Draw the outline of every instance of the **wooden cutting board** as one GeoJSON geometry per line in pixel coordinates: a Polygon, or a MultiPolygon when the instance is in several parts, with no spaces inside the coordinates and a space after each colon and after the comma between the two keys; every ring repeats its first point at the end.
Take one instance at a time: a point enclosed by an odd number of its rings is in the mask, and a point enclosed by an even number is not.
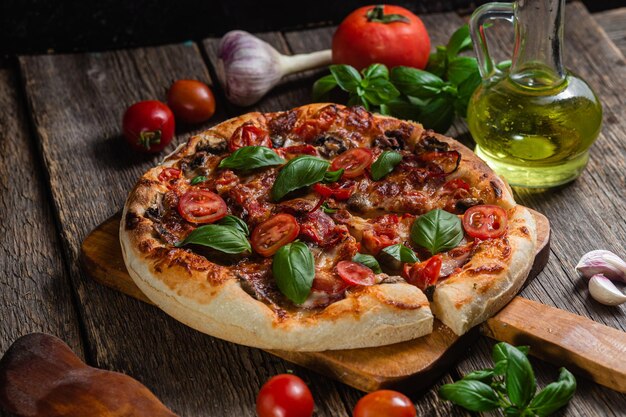
{"type": "MultiPolygon", "coordinates": [[[[303,352],[267,351],[272,354],[294,363],[324,374],[363,391],[391,388],[407,392],[419,391],[431,385],[459,359],[461,355],[482,331],[490,337],[511,343],[531,345],[531,354],[573,370],[577,370],[599,383],[626,393],[626,361],[617,362],[626,351],[626,333],[596,323],[580,316],[522,298],[517,296],[510,304],[484,324],[459,337],[436,319],[433,333],[414,340],[381,347],[319,352],[303,352]],[[572,338],[575,333],[586,336],[580,339],[572,338]]],[[[92,231],[83,242],[81,255],[84,269],[96,281],[147,303],[153,304],[139,289],[128,274],[122,257],[118,233],[121,214],[117,213],[92,231]]],[[[527,280],[535,277],[546,265],[549,255],[550,228],[548,218],[531,209],[537,223],[538,241],[536,258],[527,280]]]]}

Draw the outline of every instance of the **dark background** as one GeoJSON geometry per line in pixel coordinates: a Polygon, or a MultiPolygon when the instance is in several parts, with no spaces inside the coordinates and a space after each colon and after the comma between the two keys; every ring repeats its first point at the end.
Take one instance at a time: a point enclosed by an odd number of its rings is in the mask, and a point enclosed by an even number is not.
{"type": "MultiPolygon", "coordinates": [[[[53,52],[94,51],[134,46],[143,46],[202,39],[211,36],[220,35],[234,28],[257,31],[292,29],[337,23],[355,8],[373,3],[369,1],[345,0],[274,0],[266,1],[244,0],[206,0],[202,1],[184,0],[98,0],[0,0],[0,56],[53,52]]],[[[390,1],[385,3],[400,4],[418,13],[457,10],[467,14],[483,1],[445,0],[416,0],[412,1],[390,1]]],[[[586,0],[585,3],[591,12],[626,5],[626,0],[586,0]]]]}

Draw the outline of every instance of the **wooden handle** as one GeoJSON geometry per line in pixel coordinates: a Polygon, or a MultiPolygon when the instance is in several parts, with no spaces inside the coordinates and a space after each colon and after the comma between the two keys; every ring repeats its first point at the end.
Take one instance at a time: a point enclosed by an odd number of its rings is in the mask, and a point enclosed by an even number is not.
{"type": "Polygon", "coordinates": [[[9,349],[0,361],[0,406],[11,413],[21,417],[120,417],[124,416],[143,417],[178,417],[169,410],[141,383],[126,375],[90,367],[81,361],[64,342],[54,336],[38,333],[22,336],[9,349]]]}
{"type": "Polygon", "coordinates": [[[584,317],[520,297],[517,297],[496,315],[481,326],[481,331],[488,337],[516,345],[529,345],[531,349],[530,354],[559,366],[564,366],[573,372],[591,379],[600,384],[626,394],[626,332],[603,325],[584,317]]]}

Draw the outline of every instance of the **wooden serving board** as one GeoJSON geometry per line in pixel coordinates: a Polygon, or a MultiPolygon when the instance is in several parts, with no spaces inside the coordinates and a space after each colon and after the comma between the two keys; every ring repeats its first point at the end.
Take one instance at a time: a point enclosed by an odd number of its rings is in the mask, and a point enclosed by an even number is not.
{"type": "MultiPolygon", "coordinates": [[[[578,370],[600,383],[626,393],[626,362],[617,360],[626,350],[626,333],[596,323],[580,316],[522,298],[517,296],[510,304],[484,324],[459,337],[436,319],[433,333],[417,339],[392,345],[370,348],[317,352],[290,352],[273,350],[268,352],[289,361],[327,375],[355,388],[365,391],[389,388],[410,392],[419,391],[431,385],[453,364],[482,331],[492,338],[517,344],[531,344],[531,354],[560,365],[568,365],[571,369],[578,370]],[[561,324],[566,332],[578,331],[586,339],[574,340],[561,332],[561,324]],[[612,356],[601,352],[616,352],[612,356]],[[588,345],[590,349],[585,349],[582,343],[588,345]]],[[[153,304],[139,289],[128,274],[122,257],[118,233],[121,214],[117,213],[92,231],[83,242],[81,252],[83,267],[90,276],[100,283],[147,303],[153,304]]],[[[531,209],[537,223],[538,241],[536,258],[527,280],[535,277],[546,265],[549,255],[550,228],[548,218],[531,209]]]]}

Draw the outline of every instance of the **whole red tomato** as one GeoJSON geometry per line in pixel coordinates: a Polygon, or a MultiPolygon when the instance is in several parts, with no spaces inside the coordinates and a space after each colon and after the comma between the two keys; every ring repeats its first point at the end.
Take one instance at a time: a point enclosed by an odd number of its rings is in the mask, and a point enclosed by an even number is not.
{"type": "Polygon", "coordinates": [[[358,401],[353,411],[353,417],[416,417],[416,410],[410,399],[404,395],[398,392],[390,390],[379,390],[366,395],[358,401]]]}
{"type": "Polygon", "coordinates": [[[201,123],[212,117],[215,112],[215,99],[213,94],[209,87],[204,83],[196,80],[178,80],[172,84],[168,92],[168,104],[178,119],[183,122],[192,124],[201,123]]]}
{"type": "Polygon", "coordinates": [[[269,379],[262,387],[257,397],[256,406],[258,417],[311,417],[313,413],[314,403],[312,395],[309,389],[302,379],[294,375],[288,374],[280,374],[269,379]]]}
{"type": "Polygon", "coordinates": [[[430,40],[425,27],[421,19],[403,7],[391,5],[378,5],[361,7],[353,12],[344,19],[335,32],[332,44],[332,56],[334,64],[345,64],[353,66],[360,70],[374,63],[383,63],[389,68],[397,66],[406,66],[424,69],[428,61],[430,50],[430,40]]]}
{"type": "Polygon", "coordinates": [[[159,101],[153,100],[137,102],[129,107],[126,111],[123,118],[123,133],[127,141],[133,149],[143,152],[159,152],[170,143],[174,135],[175,125],[173,113],[168,106],[159,101]]]}

